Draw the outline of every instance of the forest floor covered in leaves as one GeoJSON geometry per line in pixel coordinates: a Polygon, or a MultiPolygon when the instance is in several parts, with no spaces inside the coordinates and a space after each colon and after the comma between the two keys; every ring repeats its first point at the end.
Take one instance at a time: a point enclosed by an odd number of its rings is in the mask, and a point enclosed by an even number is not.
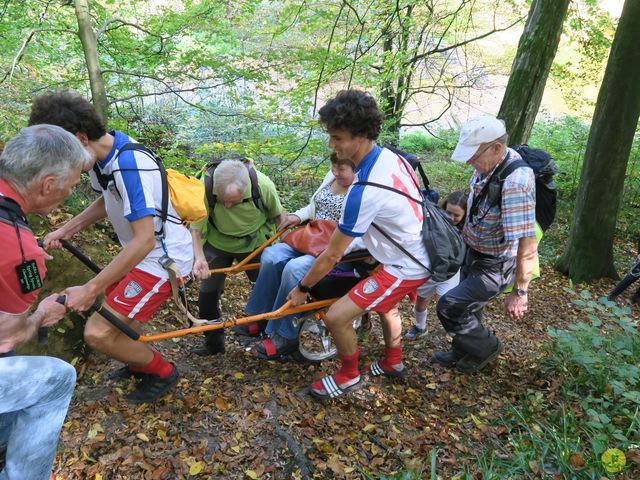
{"type": "MultiPolygon", "coordinates": [[[[428,336],[414,343],[405,343],[404,361],[410,373],[404,381],[365,377],[363,389],[325,403],[314,400],[305,391],[309,383],[338,368],[335,359],[318,365],[264,361],[253,356],[234,334],[228,334],[226,354],[202,358],[190,351],[201,343],[199,336],[188,336],[154,345],[177,366],[182,376],[173,391],[154,404],[133,407],[126,404],[123,396],[134,387],[133,381],[111,381],[108,376],[121,365],[96,353],[78,364],[78,384],[63,430],[54,472],[58,479],[78,479],[295,478],[376,478],[410,470],[428,478],[433,450],[436,454],[438,478],[449,479],[465,470],[473,473],[476,456],[510,433],[500,419],[505,407],[532,390],[552,397],[563,379],[544,372],[539,364],[550,324],[561,329],[576,321],[581,314],[563,289],[568,280],[546,267],[541,278],[531,286],[530,313],[523,321],[511,320],[504,314],[502,300],[492,302],[486,310],[485,321],[503,341],[504,351],[491,371],[466,376],[429,363],[432,351],[447,348],[448,341],[431,305],[428,336]]],[[[244,276],[229,277],[223,304],[227,316],[241,315],[249,284],[244,276]]],[[[381,356],[384,350],[378,317],[374,315],[374,328],[362,346],[362,368],[381,356]]],[[[179,328],[170,301],[147,328],[147,333],[179,328]]],[[[410,327],[412,319],[411,305],[405,300],[402,305],[404,327],[410,327]]],[[[590,286],[594,293],[603,294],[613,285],[610,280],[590,286]]]]}

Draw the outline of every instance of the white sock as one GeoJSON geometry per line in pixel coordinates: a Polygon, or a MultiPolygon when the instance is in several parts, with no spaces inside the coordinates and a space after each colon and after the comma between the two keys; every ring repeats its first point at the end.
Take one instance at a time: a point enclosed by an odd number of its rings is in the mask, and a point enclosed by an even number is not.
{"type": "Polygon", "coordinates": [[[428,311],[426,310],[422,312],[418,311],[414,305],[415,322],[417,327],[422,330],[426,330],[426,325],[428,313],[428,311]]]}

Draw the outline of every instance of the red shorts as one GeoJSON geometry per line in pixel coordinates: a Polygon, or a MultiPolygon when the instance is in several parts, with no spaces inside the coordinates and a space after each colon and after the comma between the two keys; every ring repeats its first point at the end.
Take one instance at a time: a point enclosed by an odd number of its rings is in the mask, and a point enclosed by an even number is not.
{"type": "Polygon", "coordinates": [[[374,274],[358,283],[348,294],[349,298],[357,305],[364,310],[370,310],[381,313],[387,313],[399,303],[403,297],[416,291],[417,288],[424,283],[425,279],[411,280],[401,280],[381,269],[377,269],[374,274]]]}
{"type": "Polygon", "coordinates": [[[168,278],[163,279],[138,269],[133,269],[124,277],[107,288],[105,302],[112,309],[132,319],[145,323],[149,320],[162,303],[172,295],[171,284],[168,278]]]}

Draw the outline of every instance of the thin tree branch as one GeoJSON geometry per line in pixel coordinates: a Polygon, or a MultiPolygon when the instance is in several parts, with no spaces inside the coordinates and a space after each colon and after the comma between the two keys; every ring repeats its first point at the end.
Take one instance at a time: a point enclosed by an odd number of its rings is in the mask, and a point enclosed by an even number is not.
{"type": "Polygon", "coordinates": [[[151,36],[158,37],[161,41],[166,39],[166,37],[151,31],[142,27],[138,24],[134,23],[118,18],[116,18],[105,21],[100,29],[96,33],[97,38],[104,34],[108,30],[110,31],[115,30],[124,26],[128,26],[133,27],[151,36]],[[110,29],[108,29],[109,25],[114,23],[118,23],[120,24],[110,29]]]}
{"type": "MultiPolygon", "coordinates": [[[[327,59],[330,53],[331,47],[335,33],[340,17],[341,17],[347,2],[344,0],[336,17],[331,32],[325,55],[320,72],[319,73],[314,94],[314,98],[312,116],[316,114],[317,103],[319,91],[321,84],[324,70],[325,70],[327,59]]],[[[298,149],[298,153],[295,158],[288,164],[291,165],[298,160],[309,143],[314,130],[314,125],[312,124],[306,137],[304,144],[298,149]]]]}
{"type": "Polygon", "coordinates": [[[443,53],[463,46],[485,38],[495,33],[508,30],[522,21],[525,17],[521,17],[507,26],[502,28],[495,28],[482,34],[445,47],[440,48],[438,47],[413,57],[405,63],[415,63],[431,55],[439,53],[443,53]]]}
{"type": "Polygon", "coordinates": [[[132,27],[145,33],[150,36],[158,38],[160,42],[159,49],[155,54],[160,54],[164,49],[164,43],[167,38],[157,33],[151,31],[135,23],[129,22],[125,20],[117,18],[116,18],[105,21],[100,29],[96,33],[96,40],[109,31],[112,31],[120,28],[126,26],[132,27]],[[107,28],[115,23],[119,24],[111,28],[107,28]]]}
{"type": "Polygon", "coordinates": [[[29,44],[35,35],[36,33],[45,32],[63,32],[68,33],[77,34],[77,32],[69,29],[55,28],[38,28],[40,29],[35,29],[30,32],[17,53],[13,60],[12,65],[10,69],[4,76],[0,81],[1,85],[7,78],[11,81],[15,70],[18,64],[23,57],[29,44]]]}

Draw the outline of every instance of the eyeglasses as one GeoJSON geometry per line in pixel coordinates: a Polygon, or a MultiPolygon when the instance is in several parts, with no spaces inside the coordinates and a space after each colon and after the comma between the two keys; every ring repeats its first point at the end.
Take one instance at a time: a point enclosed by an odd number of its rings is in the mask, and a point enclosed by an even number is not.
{"type": "Polygon", "coordinates": [[[489,148],[493,146],[496,142],[494,141],[495,142],[491,142],[480,151],[475,154],[470,158],[466,161],[467,164],[476,160],[486,152],[489,148]]]}

